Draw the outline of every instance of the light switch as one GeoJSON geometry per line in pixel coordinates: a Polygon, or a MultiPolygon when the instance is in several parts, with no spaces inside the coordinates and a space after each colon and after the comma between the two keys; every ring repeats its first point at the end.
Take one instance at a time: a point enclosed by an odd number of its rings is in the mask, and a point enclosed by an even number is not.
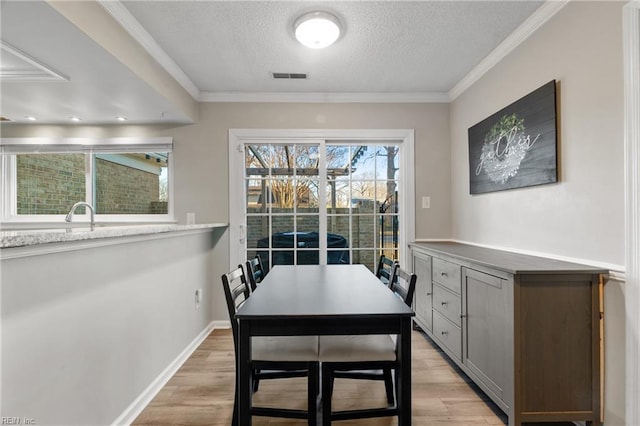
{"type": "Polygon", "coordinates": [[[430,208],[430,197],[428,196],[423,196],[422,199],[422,207],[423,209],[427,209],[430,208]]]}

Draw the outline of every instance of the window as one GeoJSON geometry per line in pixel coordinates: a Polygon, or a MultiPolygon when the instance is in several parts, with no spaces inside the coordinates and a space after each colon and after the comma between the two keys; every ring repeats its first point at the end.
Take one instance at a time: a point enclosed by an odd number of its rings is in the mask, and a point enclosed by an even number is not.
{"type": "Polygon", "coordinates": [[[30,215],[57,215],[66,214],[73,203],[84,199],[86,191],[85,183],[85,154],[16,154],[15,158],[16,188],[16,214],[21,216],[30,215]]]}
{"type": "Polygon", "coordinates": [[[374,270],[380,254],[407,264],[406,241],[413,240],[413,132],[404,130],[336,131],[274,130],[231,130],[230,135],[230,241],[231,265],[259,255],[265,267],[281,264],[319,264],[360,263],[374,270]]]}
{"type": "Polygon", "coordinates": [[[168,214],[167,173],[168,153],[164,152],[160,153],[96,154],[93,159],[95,170],[95,206],[97,214],[168,214]]]}
{"type": "Polygon", "coordinates": [[[399,142],[393,144],[388,141],[382,144],[365,141],[359,144],[320,141],[316,142],[285,143],[274,141],[268,142],[244,144],[245,160],[245,188],[247,203],[245,208],[247,241],[246,259],[259,255],[266,268],[278,264],[320,264],[320,249],[324,248],[320,241],[320,225],[326,230],[326,264],[357,263],[366,265],[373,271],[381,254],[399,261],[399,216],[397,212],[399,181],[399,142]],[[327,200],[325,209],[319,209],[321,196],[327,200]]]}
{"type": "MultiPolygon", "coordinates": [[[[43,144],[41,139],[2,139],[2,182],[3,196],[2,221],[6,223],[17,222],[60,222],[62,215],[66,215],[73,204],[79,201],[85,201],[95,207],[96,221],[165,221],[171,219],[170,174],[169,166],[172,149],[171,138],[144,140],[126,138],[102,141],[67,139],[53,143],[43,144]]],[[[89,213],[80,206],[76,214],[89,213]]]]}

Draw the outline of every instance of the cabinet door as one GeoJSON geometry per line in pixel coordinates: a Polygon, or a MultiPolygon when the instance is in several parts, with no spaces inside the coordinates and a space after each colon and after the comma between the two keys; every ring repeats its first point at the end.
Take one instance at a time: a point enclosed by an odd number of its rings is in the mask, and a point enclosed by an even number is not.
{"type": "Polygon", "coordinates": [[[505,279],[463,267],[463,364],[481,381],[481,387],[492,393],[501,401],[508,400],[505,390],[508,385],[509,367],[512,357],[512,350],[509,344],[509,323],[513,321],[512,316],[508,314],[510,302],[508,288],[505,279]]]}
{"type": "Polygon", "coordinates": [[[418,252],[414,252],[414,272],[416,275],[415,306],[416,318],[419,324],[430,332],[432,331],[432,294],[431,271],[431,256],[426,255],[418,252]]]}

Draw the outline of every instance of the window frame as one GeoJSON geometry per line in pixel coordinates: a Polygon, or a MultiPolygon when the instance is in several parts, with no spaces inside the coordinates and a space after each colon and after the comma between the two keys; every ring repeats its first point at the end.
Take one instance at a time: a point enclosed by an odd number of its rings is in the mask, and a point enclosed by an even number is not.
{"type": "MultiPolygon", "coordinates": [[[[245,260],[246,250],[246,217],[243,211],[243,203],[247,203],[244,182],[244,145],[248,144],[273,142],[312,143],[319,140],[323,144],[333,145],[340,142],[347,144],[357,141],[377,143],[396,142],[401,148],[399,162],[403,175],[398,177],[402,207],[399,214],[400,223],[398,248],[402,266],[409,269],[408,243],[415,240],[414,139],[414,129],[228,129],[229,153],[229,232],[230,250],[229,265],[233,266],[245,260]]],[[[326,205],[326,200],[320,195],[320,206],[326,205]]],[[[321,226],[320,233],[325,235],[326,229],[321,226]]],[[[321,150],[320,158],[324,160],[324,150],[321,150]]],[[[321,256],[320,263],[324,264],[321,256]]]]}
{"type": "Polygon", "coordinates": [[[167,152],[167,170],[168,202],[166,214],[95,214],[95,223],[103,224],[175,223],[174,215],[173,145],[172,137],[160,138],[121,138],[101,139],[79,138],[0,138],[0,160],[2,168],[0,175],[0,186],[2,193],[0,200],[0,223],[3,228],[48,227],[78,225],[86,225],[90,220],[90,214],[87,209],[84,214],[75,214],[73,224],[65,222],[66,214],[54,215],[17,215],[17,154],[85,154],[85,196],[83,200],[94,206],[94,184],[96,176],[95,159],[97,154],[111,154],[161,152],[167,152]]]}

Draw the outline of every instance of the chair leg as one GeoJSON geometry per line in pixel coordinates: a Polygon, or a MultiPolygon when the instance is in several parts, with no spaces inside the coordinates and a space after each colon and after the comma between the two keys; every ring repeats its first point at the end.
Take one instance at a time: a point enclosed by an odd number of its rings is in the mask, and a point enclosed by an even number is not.
{"type": "Polygon", "coordinates": [[[258,374],[260,370],[256,369],[253,370],[252,385],[252,392],[255,393],[258,391],[259,385],[259,381],[258,374]]]}
{"type": "Polygon", "coordinates": [[[384,380],[387,398],[387,402],[389,406],[394,406],[395,402],[394,393],[394,388],[392,376],[392,370],[389,368],[384,368],[383,371],[384,380]]]}
{"type": "Polygon", "coordinates": [[[329,384],[328,389],[329,395],[332,395],[333,393],[335,378],[332,371],[332,375],[331,373],[329,379],[329,384]]]}
{"type": "Polygon", "coordinates": [[[319,390],[319,362],[308,362],[308,426],[317,426],[317,397],[319,390]]]}
{"type": "Polygon", "coordinates": [[[332,410],[331,405],[333,382],[333,371],[328,367],[326,363],[322,363],[322,426],[331,426],[331,414],[332,410]]]}
{"type": "Polygon", "coordinates": [[[238,426],[239,419],[238,416],[238,394],[237,383],[235,387],[234,398],[234,405],[232,417],[232,426],[238,426]]]}

